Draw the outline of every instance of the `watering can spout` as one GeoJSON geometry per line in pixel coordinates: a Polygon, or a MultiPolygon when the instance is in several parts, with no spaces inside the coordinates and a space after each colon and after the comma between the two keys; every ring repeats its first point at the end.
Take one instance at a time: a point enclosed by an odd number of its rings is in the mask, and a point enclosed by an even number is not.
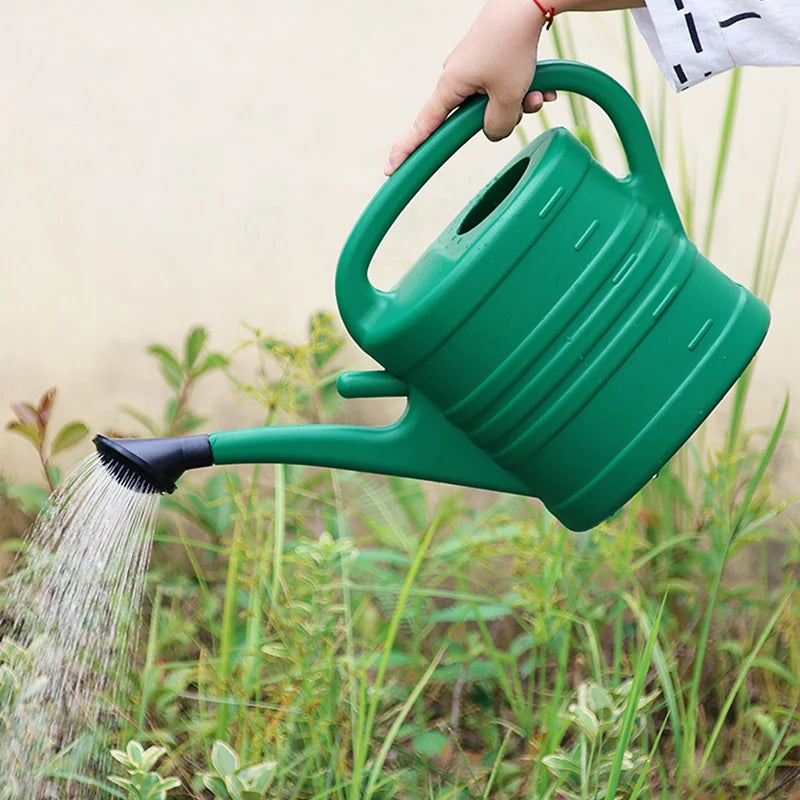
{"type": "Polygon", "coordinates": [[[196,435],[183,437],[138,439],[134,438],[112,439],[98,434],[93,440],[101,461],[114,478],[135,491],[146,493],[172,493],[176,487],[176,481],[188,469],[213,465],[213,458],[208,435],[196,435]]]}
{"type": "Polygon", "coordinates": [[[529,494],[528,488],[522,481],[495,462],[443,416],[439,410],[419,391],[385,372],[344,373],[338,384],[339,392],[346,397],[408,396],[406,411],[396,422],[380,428],[354,425],[307,425],[275,426],[215,433],[209,436],[215,465],[264,462],[309,465],[399,476],[520,494],[529,494]]]}
{"type": "Polygon", "coordinates": [[[354,425],[285,425],[226,431],[203,435],[157,439],[111,439],[98,435],[94,441],[103,463],[118,480],[144,492],[172,492],[179,477],[188,469],[207,466],[258,463],[298,464],[401,476],[527,495],[530,491],[523,482],[496,463],[445,418],[424,396],[387,372],[344,373],[338,383],[339,392],[346,397],[409,396],[406,411],[396,422],[380,428],[354,425]]]}

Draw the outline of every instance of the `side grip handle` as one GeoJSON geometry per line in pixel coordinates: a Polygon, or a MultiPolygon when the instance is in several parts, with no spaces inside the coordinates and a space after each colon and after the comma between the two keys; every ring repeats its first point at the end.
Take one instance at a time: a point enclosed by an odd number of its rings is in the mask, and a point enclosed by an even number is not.
{"type": "MultiPolygon", "coordinates": [[[[487,98],[476,96],[467,101],[387,179],[357,221],[341,253],[336,276],[336,297],[341,316],[352,337],[362,346],[388,299],[387,294],[375,288],[369,281],[368,269],[376,250],[394,222],[411,200],[444,163],[481,129],[487,98]]],[[[633,98],[617,81],[599,70],[581,63],[560,60],[539,62],[531,89],[572,91],[583,95],[597,103],[610,118],[623,144],[631,173],[628,179],[632,190],[656,213],[662,213],[677,230],[684,231],[664,176],[646,123],[633,98]]]]}

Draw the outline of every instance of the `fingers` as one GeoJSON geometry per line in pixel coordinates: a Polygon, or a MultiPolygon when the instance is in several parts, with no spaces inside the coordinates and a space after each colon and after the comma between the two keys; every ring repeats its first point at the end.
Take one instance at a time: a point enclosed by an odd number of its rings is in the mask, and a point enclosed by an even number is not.
{"type": "Polygon", "coordinates": [[[539,91],[534,91],[528,93],[523,100],[523,109],[524,113],[535,113],[541,110],[545,102],[551,102],[557,99],[557,95],[555,91],[547,91],[543,93],[539,91]]]}
{"type": "Polygon", "coordinates": [[[423,107],[410,127],[393,146],[383,171],[387,176],[392,174],[408,156],[442,124],[452,110],[456,108],[465,98],[455,94],[444,92],[438,87],[423,107]]]}
{"type": "MultiPolygon", "coordinates": [[[[392,147],[384,169],[384,175],[390,175],[442,124],[449,114],[465,100],[468,95],[445,89],[440,85],[422,108],[417,117],[409,128],[392,147]]],[[[503,98],[497,95],[490,95],[484,118],[484,132],[491,141],[498,141],[508,136],[520,121],[523,113],[535,113],[541,110],[545,102],[551,102],[557,99],[557,93],[553,91],[533,91],[524,96],[521,107],[518,98],[503,98]]]]}
{"type": "Polygon", "coordinates": [[[498,141],[508,136],[521,119],[521,107],[519,97],[510,96],[506,97],[490,93],[484,117],[484,132],[489,141],[498,141]]]}
{"type": "Polygon", "coordinates": [[[501,103],[499,98],[491,95],[487,107],[484,122],[484,131],[488,139],[492,141],[498,141],[510,135],[514,128],[521,120],[523,113],[535,113],[541,110],[545,102],[551,102],[557,99],[557,92],[549,90],[545,92],[534,91],[527,93],[523,99],[521,108],[518,100],[513,98],[501,103]]]}

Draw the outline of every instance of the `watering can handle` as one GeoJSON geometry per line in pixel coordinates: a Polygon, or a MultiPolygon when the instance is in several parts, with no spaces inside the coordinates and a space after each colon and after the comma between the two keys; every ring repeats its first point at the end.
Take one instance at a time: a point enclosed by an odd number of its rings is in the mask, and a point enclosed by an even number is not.
{"type": "MultiPolygon", "coordinates": [[[[391,226],[406,206],[422,187],[450,157],[482,128],[487,98],[476,96],[467,101],[388,178],[361,215],[344,246],[337,269],[336,286],[337,302],[342,319],[355,340],[361,344],[388,299],[388,294],[373,287],[366,274],[375,252],[391,226]]],[[[603,72],[582,63],[557,60],[539,62],[531,89],[574,91],[597,103],[610,118],[622,142],[631,174],[625,179],[651,211],[663,214],[672,225],[682,232],[682,225],[662,170],[646,123],[635,101],[621,85],[603,72]]]]}

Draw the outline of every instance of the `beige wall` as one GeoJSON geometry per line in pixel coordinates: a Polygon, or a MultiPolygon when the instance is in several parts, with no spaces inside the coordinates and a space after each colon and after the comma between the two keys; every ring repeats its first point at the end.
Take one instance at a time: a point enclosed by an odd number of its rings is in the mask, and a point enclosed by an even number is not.
{"type": "MultiPolygon", "coordinates": [[[[227,348],[242,338],[241,320],[290,337],[300,336],[309,313],[318,308],[334,309],[333,276],[339,249],[355,218],[382,181],[381,169],[392,140],[410,120],[433,83],[443,58],[480,6],[475,0],[405,0],[401,4],[359,0],[301,3],[270,0],[60,0],[4,2],[0,30],[0,263],[3,275],[0,326],[0,422],[12,400],[34,398],[52,384],[60,388],[59,420],[80,416],[94,428],[126,424],[118,406],[126,403],[157,413],[164,395],[143,347],[155,341],[176,345],[191,324],[206,324],[217,347],[227,348]]],[[[746,71],[731,173],[725,187],[713,260],[736,279],[748,280],[764,203],[765,185],[782,129],[786,154],[779,176],[778,207],[785,208],[800,175],[798,71],[746,71]]],[[[493,146],[478,140],[447,167],[382,248],[377,281],[390,285],[466,200],[519,146],[515,139],[493,146]]],[[[758,368],[754,423],[773,419],[788,386],[800,391],[796,305],[800,302],[800,238],[794,232],[772,306],[775,319],[758,368]]],[[[719,78],[678,97],[668,94],[669,126],[686,132],[688,168],[700,187],[695,202],[705,208],[727,79],[719,78]]],[[[576,38],[584,58],[624,78],[620,17],[576,19],[576,38]]],[[[24,444],[6,432],[0,435],[0,473],[17,477],[31,474],[36,464],[24,444]]],[[[646,95],[645,110],[653,107],[664,82],[643,50],[641,79],[646,95]]],[[[219,399],[208,396],[198,402],[221,426],[227,419],[219,399]]],[[[679,184],[674,151],[667,160],[670,181],[679,184]]],[[[790,447],[783,452],[788,465],[797,460],[790,447]]],[[[526,129],[534,136],[539,124],[528,120],[526,129]]],[[[553,53],[547,36],[543,56],[553,53]]]]}

